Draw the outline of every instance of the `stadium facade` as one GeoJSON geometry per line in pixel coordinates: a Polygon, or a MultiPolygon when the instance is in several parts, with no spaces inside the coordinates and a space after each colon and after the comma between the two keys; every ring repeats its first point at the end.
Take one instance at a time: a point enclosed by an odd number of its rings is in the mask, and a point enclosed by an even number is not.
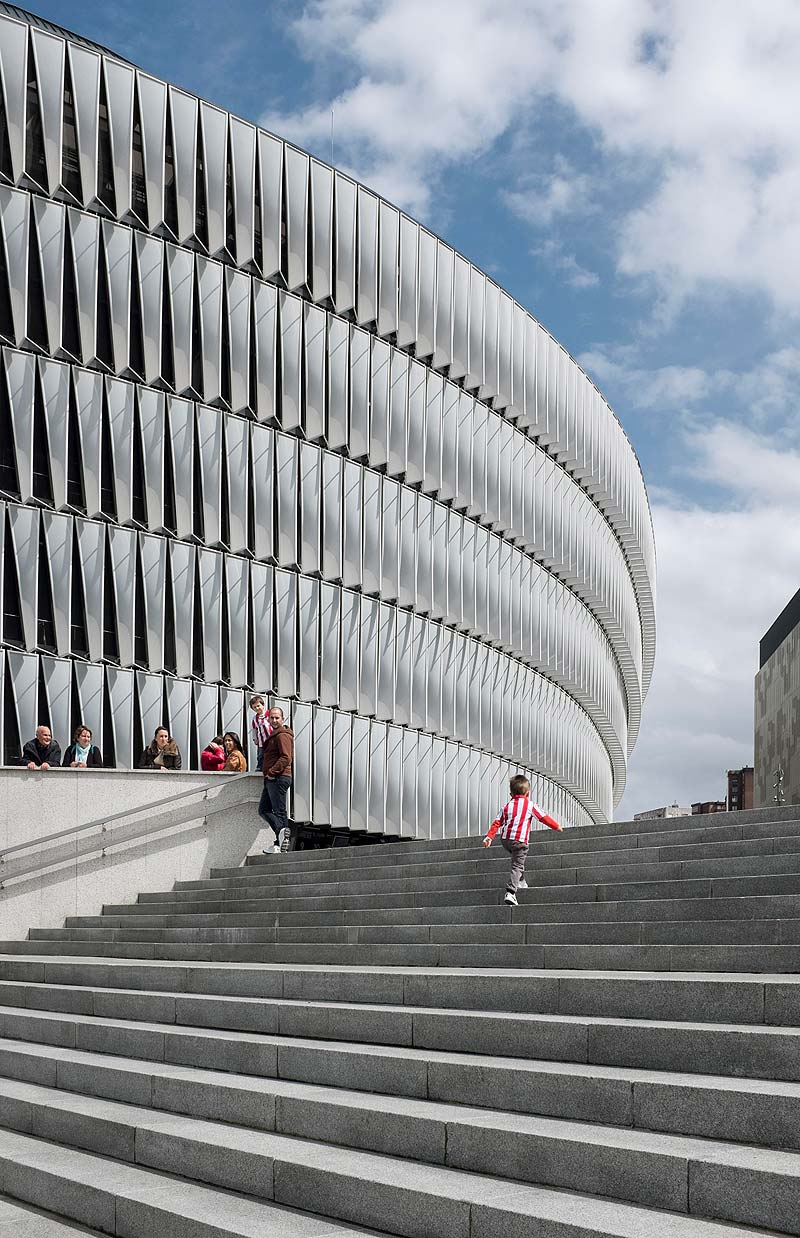
{"type": "Polygon", "coordinates": [[[0,478],[3,749],[8,761],[42,718],[65,743],[79,718],[88,721],[110,760],[130,766],[158,723],[167,722],[189,766],[220,727],[243,731],[252,688],[289,702],[297,739],[295,817],[323,824],[434,835],[480,830],[516,767],[530,773],[537,798],[572,825],[607,820],[620,797],[653,665],[655,552],[648,502],[639,464],[619,421],[578,365],[529,313],[446,243],[361,184],[269,133],[146,73],[112,53],[9,6],[0,6],[0,478]]]}

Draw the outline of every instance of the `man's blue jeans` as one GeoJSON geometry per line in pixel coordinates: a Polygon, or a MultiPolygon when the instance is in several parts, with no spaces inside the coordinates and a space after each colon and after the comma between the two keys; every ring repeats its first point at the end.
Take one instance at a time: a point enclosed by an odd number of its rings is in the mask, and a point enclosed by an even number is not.
{"type": "MultiPolygon", "coordinates": [[[[292,784],[292,779],[287,776],[280,776],[273,779],[264,778],[263,787],[258,809],[258,813],[266,823],[273,831],[278,843],[281,830],[289,826],[286,808],[287,794],[292,784]]],[[[296,840],[294,829],[290,841],[290,849],[294,849],[296,840]]]]}

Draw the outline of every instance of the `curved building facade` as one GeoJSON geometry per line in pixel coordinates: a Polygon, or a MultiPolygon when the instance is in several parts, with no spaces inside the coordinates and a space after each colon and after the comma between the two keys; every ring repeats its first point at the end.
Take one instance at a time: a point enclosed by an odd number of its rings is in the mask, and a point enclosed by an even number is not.
{"type": "Polygon", "coordinates": [[[0,5],[0,471],[3,739],[6,760],[45,716],[63,743],[80,716],[118,766],[130,765],[159,722],[168,723],[189,765],[221,726],[244,732],[251,689],[287,702],[298,740],[294,816],[325,825],[436,836],[482,829],[515,768],[529,772],[538,798],[571,825],[607,820],[620,796],[653,665],[655,554],[649,508],[639,464],[619,422],[582,370],[536,320],[462,255],[368,189],[282,140],[147,74],[114,54],[0,5]]]}

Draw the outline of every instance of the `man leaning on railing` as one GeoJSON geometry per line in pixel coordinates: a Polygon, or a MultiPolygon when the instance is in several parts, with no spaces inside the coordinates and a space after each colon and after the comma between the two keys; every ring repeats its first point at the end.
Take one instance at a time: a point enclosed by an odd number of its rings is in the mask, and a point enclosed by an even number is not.
{"type": "Polygon", "coordinates": [[[25,743],[19,763],[26,766],[28,770],[48,770],[53,766],[58,767],[61,763],[61,751],[59,743],[52,738],[50,727],[40,724],[37,728],[35,737],[25,743]]]}

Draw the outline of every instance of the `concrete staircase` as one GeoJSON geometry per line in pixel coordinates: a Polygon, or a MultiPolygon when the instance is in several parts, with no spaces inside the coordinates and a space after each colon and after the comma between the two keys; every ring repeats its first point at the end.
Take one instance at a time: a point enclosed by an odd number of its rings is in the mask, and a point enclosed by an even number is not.
{"type": "Polygon", "coordinates": [[[519,909],[501,906],[508,857],[467,839],[272,856],[120,906],[0,946],[0,1237],[101,1232],[133,1238],[319,1238],[369,1233],[376,1238],[745,1238],[747,1234],[800,1234],[800,821],[797,808],[601,827],[543,838],[533,845],[519,909]]]}

